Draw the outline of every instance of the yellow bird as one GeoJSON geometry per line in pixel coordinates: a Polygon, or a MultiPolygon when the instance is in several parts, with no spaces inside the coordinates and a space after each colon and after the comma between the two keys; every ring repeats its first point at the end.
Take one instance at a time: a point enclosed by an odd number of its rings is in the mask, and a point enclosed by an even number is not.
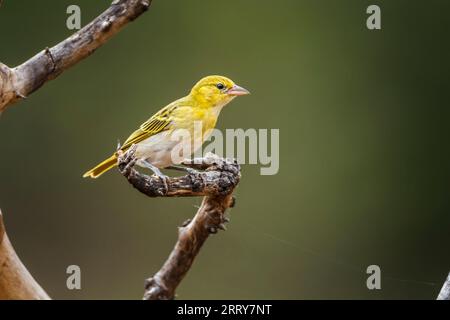
{"type": "MultiPolygon", "coordinates": [[[[175,138],[190,133],[190,140],[186,141],[194,148],[180,148],[181,154],[177,159],[189,158],[202,144],[207,139],[208,135],[215,126],[219,115],[222,108],[238,96],[250,94],[248,90],[235,84],[232,80],[223,76],[212,75],[201,79],[192,89],[188,95],[171,103],[159,111],[132,133],[119,150],[126,152],[134,143],[137,147],[135,154],[137,160],[136,164],[149,169],[162,179],[167,177],[160,172],[160,168],[184,169],[176,166],[181,161],[174,159],[172,152],[180,143],[180,139],[175,138]],[[200,123],[202,133],[198,136],[195,132],[200,123]],[[182,154],[184,150],[189,150],[188,154],[182,154]]],[[[85,173],[83,177],[97,178],[104,173],[117,165],[117,152],[110,157],[85,173]]]]}

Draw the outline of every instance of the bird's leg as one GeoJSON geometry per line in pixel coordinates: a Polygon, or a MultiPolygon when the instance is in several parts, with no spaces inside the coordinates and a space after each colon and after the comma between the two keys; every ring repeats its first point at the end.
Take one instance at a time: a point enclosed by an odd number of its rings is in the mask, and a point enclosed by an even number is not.
{"type": "Polygon", "coordinates": [[[149,169],[156,175],[161,178],[167,178],[167,176],[162,173],[157,167],[145,160],[141,160],[140,163],[145,167],[149,169]]]}
{"type": "Polygon", "coordinates": [[[200,172],[192,168],[181,166],[176,165],[172,165],[167,167],[166,168],[166,169],[170,169],[180,171],[186,172],[192,175],[195,175],[199,173],[200,172]]]}
{"type": "Polygon", "coordinates": [[[163,182],[165,189],[166,193],[168,190],[168,181],[169,177],[168,176],[163,174],[157,167],[145,160],[141,160],[140,163],[145,167],[151,170],[155,175],[159,177],[162,182],[163,182]]]}
{"type": "Polygon", "coordinates": [[[200,171],[193,169],[193,168],[175,165],[171,165],[171,166],[166,167],[166,169],[178,170],[179,171],[187,172],[193,184],[193,185],[197,186],[192,189],[200,189],[204,187],[205,183],[204,177],[203,176],[200,171]],[[201,182],[200,184],[198,183],[201,182]]]}

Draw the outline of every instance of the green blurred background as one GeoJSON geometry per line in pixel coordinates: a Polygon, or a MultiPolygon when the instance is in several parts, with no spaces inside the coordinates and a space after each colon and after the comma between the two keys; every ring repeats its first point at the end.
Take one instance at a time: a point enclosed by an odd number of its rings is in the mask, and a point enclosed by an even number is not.
{"type": "MultiPolygon", "coordinates": [[[[178,291],[178,297],[192,299],[240,298],[251,299],[362,299],[435,299],[450,268],[449,195],[450,174],[449,129],[449,2],[443,0],[425,1],[351,1],[171,0],[154,0],[150,11],[131,24],[96,53],[19,104],[7,110],[0,119],[0,202],[11,239],[22,261],[52,297],[64,299],[141,299],[144,279],[157,271],[176,242],[176,226],[193,215],[201,199],[150,199],[137,192],[115,170],[95,182],[81,179],[81,174],[113,151],[118,138],[124,139],[138,125],[165,104],[185,94],[200,77],[210,74],[225,74],[252,91],[252,96],[235,100],[221,115],[218,128],[280,128],[280,172],[274,176],[261,176],[257,165],[243,165],[243,178],[236,192],[238,206],[231,210],[229,230],[209,239],[178,291]],[[382,31],[368,31],[365,10],[369,4],[379,4],[382,11],[382,31]],[[382,269],[382,290],[369,291],[366,287],[366,268],[375,263],[382,269]],[[74,263],[82,269],[82,290],[67,290],[65,268],[74,263]]],[[[6,0],[0,9],[0,61],[13,67],[47,46],[52,46],[72,33],[65,26],[67,5],[80,4],[83,25],[102,12],[111,1],[46,1],[6,0]]]]}

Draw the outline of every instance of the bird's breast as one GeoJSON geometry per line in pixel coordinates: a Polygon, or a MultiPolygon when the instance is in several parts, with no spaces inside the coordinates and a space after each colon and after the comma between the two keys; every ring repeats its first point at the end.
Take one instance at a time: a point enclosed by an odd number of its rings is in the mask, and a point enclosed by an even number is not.
{"type": "Polygon", "coordinates": [[[174,116],[173,127],[179,129],[186,129],[192,132],[201,128],[205,132],[215,128],[216,123],[222,107],[218,106],[219,107],[207,108],[186,108],[180,109],[176,117],[174,116]]]}
{"type": "Polygon", "coordinates": [[[213,108],[197,110],[192,108],[185,108],[173,116],[173,120],[170,129],[159,133],[150,137],[139,143],[136,152],[136,156],[147,160],[156,166],[162,168],[175,164],[180,161],[174,161],[172,152],[176,153],[179,159],[188,158],[201,147],[203,143],[209,136],[215,127],[221,108],[213,108]]]}

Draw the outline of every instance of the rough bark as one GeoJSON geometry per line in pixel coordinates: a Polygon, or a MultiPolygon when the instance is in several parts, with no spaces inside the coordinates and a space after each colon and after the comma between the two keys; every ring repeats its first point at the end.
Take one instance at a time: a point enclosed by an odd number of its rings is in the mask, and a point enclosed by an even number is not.
{"type": "Polygon", "coordinates": [[[26,97],[41,87],[42,85],[58,76],[64,71],[90,55],[124,27],[128,23],[138,17],[148,9],[152,0],[115,0],[108,9],[86,26],[68,38],[51,48],[47,48],[40,52],[30,59],[17,67],[12,68],[0,63],[0,113],[5,110],[8,106],[26,97]]]}
{"type": "Polygon", "coordinates": [[[6,233],[1,210],[0,213],[0,300],[12,299],[29,300],[46,300],[50,299],[46,292],[41,288],[22,263],[15,252],[10,242],[6,233]]]}
{"type": "MultiPolygon", "coordinates": [[[[51,48],[47,48],[17,67],[11,68],[0,62],[0,113],[12,104],[26,97],[37,90],[45,83],[55,78],[69,68],[90,55],[118,32],[128,23],[137,18],[149,8],[152,0],[114,0],[108,9],[83,28],[68,38],[51,48]]],[[[0,299],[50,299],[43,289],[38,285],[17,256],[6,234],[0,212],[0,299]]]]}
{"type": "Polygon", "coordinates": [[[223,159],[209,153],[205,158],[186,161],[183,165],[196,169],[206,170],[180,177],[170,178],[165,182],[155,176],[146,176],[133,169],[135,162],[133,147],[127,153],[119,157],[119,169],[131,184],[141,192],[151,197],[198,196],[204,196],[201,206],[192,220],[187,221],[178,229],[178,241],[161,269],[152,277],[147,280],[145,286],[144,300],[161,300],[174,299],[176,289],[189,270],[195,258],[210,234],[215,234],[219,230],[225,230],[225,223],[229,221],[225,214],[226,209],[234,205],[233,191],[240,179],[240,166],[235,162],[223,159]]]}

